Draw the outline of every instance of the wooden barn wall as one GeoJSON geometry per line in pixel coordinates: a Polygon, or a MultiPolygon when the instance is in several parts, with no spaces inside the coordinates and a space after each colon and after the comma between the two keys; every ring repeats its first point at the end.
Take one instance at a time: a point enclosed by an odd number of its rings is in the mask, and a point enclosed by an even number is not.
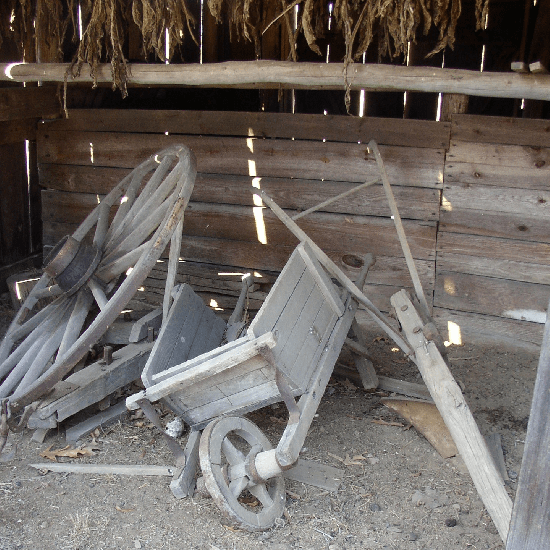
{"type": "MultiPolygon", "coordinates": [[[[72,231],[107,191],[144,158],[168,145],[185,142],[197,155],[199,173],[185,219],[179,279],[191,283],[209,303],[212,299],[224,311],[232,309],[240,288],[240,272],[253,269],[263,277],[250,299],[250,310],[256,310],[297,242],[268,209],[260,210],[253,203],[251,187],[259,185],[285,209],[298,212],[378,175],[375,161],[366,144],[374,138],[380,145],[413,254],[436,319],[443,331],[459,326],[463,341],[500,339],[531,345],[541,342],[542,324],[518,320],[524,315],[542,314],[548,299],[550,259],[547,230],[548,171],[547,122],[464,116],[456,116],[451,124],[414,120],[258,113],[162,111],[75,110],[69,119],[43,124],[38,131],[38,158],[43,208],[43,245],[50,246],[72,231]],[[265,224],[266,244],[259,242],[258,218],[265,224]]],[[[389,297],[400,288],[413,288],[381,185],[375,185],[300,220],[301,227],[340,265],[353,276],[350,259],[372,251],[378,259],[370,273],[364,290],[381,310],[390,311],[389,297]]],[[[165,264],[159,263],[139,295],[140,301],[160,304],[165,264]]],[[[359,320],[368,325],[365,314],[359,320]]]]}
{"type": "Polygon", "coordinates": [[[461,115],[455,115],[452,120],[450,148],[446,156],[444,180],[437,245],[436,278],[434,301],[434,314],[444,332],[454,325],[460,327],[463,340],[483,340],[495,334],[508,341],[527,344],[541,342],[543,325],[532,321],[544,322],[550,290],[550,135],[550,121],[461,115]]]}
{"type": "Polygon", "coordinates": [[[34,266],[34,259],[29,256],[41,249],[41,217],[40,198],[41,194],[36,166],[36,129],[39,118],[60,115],[60,106],[56,96],[56,88],[26,88],[14,86],[0,88],[0,188],[1,192],[0,209],[0,292],[7,290],[5,279],[11,275],[34,266]]]}

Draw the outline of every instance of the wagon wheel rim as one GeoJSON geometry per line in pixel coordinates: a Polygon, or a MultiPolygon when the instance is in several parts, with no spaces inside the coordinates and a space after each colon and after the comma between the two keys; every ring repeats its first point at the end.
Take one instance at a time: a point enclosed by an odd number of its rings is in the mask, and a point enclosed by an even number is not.
{"type": "MultiPolygon", "coordinates": [[[[177,264],[184,212],[193,188],[196,174],[196,162],[193,154],[186,146],[178,145],[166,149],[147,159],[122,180],[94,209],[71,236],[64,237],[46,259],[45,272],[28,296],[11,324],[0,346],[0,397],[10,396],[10,410],[16,412],[44,395],[75,366],[91,346],[97,342],[139,289],[172,238],[168,265],[177,264]],[[47,296],[54,297],[53,301],[42,309],[36,310],[37,301],[47,296]],[[88,315],[96,303],[100,311],[91,322],[88,315]]],[[[165,283],[168,296],[174,283],[175,269],[165,283]]]]}
{"type": "Polygon", "coordinates": [[[282,515],[286,501],[284,479],[282,473],[262,483],[255,483],[247,476],[242,474],[247,458],[259,452],[271,450],[272,446],[267,438],[257,426],[245,418],[228,416],[212,421],[202,433],[199,449],[200,462],[206,487],[223,514],[232,524],[250,531],[264,530],[272,527],[276,519],[282,515]],[[257,499],[253,506],[247,505],[244,501],[247,492],[257,499]]]}

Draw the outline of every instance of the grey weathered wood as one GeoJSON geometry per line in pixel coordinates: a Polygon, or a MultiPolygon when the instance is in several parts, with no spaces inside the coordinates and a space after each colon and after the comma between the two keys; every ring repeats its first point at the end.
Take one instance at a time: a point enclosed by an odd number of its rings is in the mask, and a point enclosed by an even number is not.
{"type": "MultiPolygon", "coordinates": [[[[146,384],[150,384],[154,375],[167,370],[192,358],[191,351],[196,337],[202,322],[217,325],[222,332],[226,325],[221,319],[217,319],[215,315],[192,290],[187,284],[181,285],[176,294],[174,301],[153,348],[151,356],[143,372],[142,377],[146,384]]],[[[222,339],[220,335],[220,340],[207,342],[205,340],[202,349],[204,353],[204,347],[212,349],[217,347],[222,339]]]]}
{"type": "Polygon", "coordinates": [[[339,280],[342,285],[364,306],[383,330],[400,346],[402,350],[408,353],[409,349],[409,345],[396,333],[386,320],[385,317],[363,293],[354,284],[342,271],[313,241],[296,223],[292,221],[286,213],[263,191],[259,191],[258,194],[262,199],[273,211],[292,233],[302,242],[307,242],[312,249],[317,258],[328,271],[339,280]]]}
{"type": "Polygon", "coordinates": [[[115,475],[144,476],[172,476],[174,472],[174,468],[170,466],[132,465],[93,464],[56,463],[52,462],[44,463],[29,464],[29,466],[37,469],[63,473],[73,473],[115,475]]]}
{"type": "MultiPolygon", "coordinates": [[[[547,204],[550,200],[550,191],[543,189],[514,188],[494,185],[484,185],[481,180],[475,185],[465,185],[468,182],[446,183],[443,192],[443,200],[442,211],[461,209],[474,209],[481,212],[503,212],[522,215],[532,219],[550,220],[550,209],[547,204]]],[[[549,174],[548,169],[545,173],[547,178],[549,174]]],[[[528,179],[528,175],[524,174],[524,178],[528,179]]]]}
{"type": "Polygon", "coordinates": [[[550,285],[537,284],[490,277],[441,271],[438,275],[434,296],[434,306],[457,311],[473,312],[513,319],[544,323],[546,302],[548,296],[550,292],[550,285]]]}
{"type": "Polygon", "coordinates": [[[309,208],[293,216],[292,218],[294,221],[311,213],[325,208],[331,204],[340,200],[360,190],[373,185],[379,183],[379,179],[374,179],[364,183],[340,194],[332,197],[309,208]]]}
{"type": "Polygon", "coordinates": [[[394,393],[398,393],[404,395],[421,399],[432,401],[430,392],[425,385],[391,378],[383,376],[379,376],[378,379],[379,382],[378,387],[382,390],[394,393]]]}
{"type": "MultiPolygon", "coordinates": [[[[446,163],[451,164],[463,162],[481,164],[494,167],[508,167],[516,169],[516,174],[522,174],[521,170],[537,171],[546,174],[550,169],[548,162],[550,155],[550,147],[527,147],[515,145],[458,141],[452,140],[450,144],[450,148],[446,156],[446,163]]],[[[516,186],[526,185],[520,181],[516,186]]]]}
{"type": "Polygon", "coordinates": [[[351,329],[358,342],[347,338],[345,342],[352,350],[352,354],[355,366],[360,376],[364,390],[372,390],[379,386],[379,379],[373,365],[372,358],[368,352],[367,347],[367,341],[363,331],[355,318],[352,322],[351,329]]]}
{"type": "MultiPolygon", "coordinates": [[[[205,136],[191,136],[139,134],[126,134],[122,140],[119,133],[71,132],[71,149],[66,148],[67,132],[41,128],[37,139],[39,163],[54,163],[71,165],[122,168],[134,168],[146,154],[153,154],[162,148],[183,143],[196,153],[198,165],[203,173],[249,176],[248,160],[254,160],[258,176],[292,178],[298,174],[303,179],[358,183],[378,177],[376,162],[369,153],[365,144],[359,144],[303,140],[253,139],[254,153],[250,152],[246,139],[240,138],[205,136]],[[94,142],[94,163],[90,162],[90,142],[94,142]]],[[[444,165],[444,150],[412,147],[397,147],[388,145],[380,147],[386,161],[389,178],[397,185],[428,187],[439,190],[442,186],[441,175],[444,165]]]]}
{"type": "Polygon", "coordinates": [[[46,438],[47,435],[50,430],[50,428],[36,428],[31,438],[31,440],[39,443],[42,444],[46,438]]]}
{"type": "MultiPolygon", "coordinates": [[[[540,120],[525,118],[501,117],[478,115],[469,115],[457,114],[452,117],[452,130],[454,139],[461,141],[492,143],[546,147],[550,146],[549,124],[548,120],[540,120]]],[[[518,181],[519,186],[529,182],[518,181]]]]}
{"type": "Polygon", "coordinates": [[[434,312],[434,319],[438,328],[445,339],[450,340],[448,336],[449,323],[459,328],[462,342],[485,344],[489,343],[500,346],[504,345],[513,348],[520,348],[538,353],[540,349],[540,344],[542,340],[543,326],[539,324],[525,321],[520,321],[487,315],[456,311],[435,307],[434,312]]]}
{"type": "Polygon", "coordinates": [[[511,70],[517,73],[525,74],[529,74],[529,69],[528,65],[524,62],[521,61],[511,62],[511,70]]]}
{"type": "Polygon", "coordinates": [[[201,432],[197,430],[192,430],[189,435],[184,451],[186,461],[185,465],[180,474],[177,478],[172,480],[170,484],[170,488],[174,496],[179,499],[193,495],[195,484],[195,476],[198,464],[199,456],[199,445],[201,432]]]}
{"type": "Polygon", "coordinates": [[[405,291],[401,291],[392,297],[392,303],[405,333],[414,351],[419,369],[438,409],[447,426],[460,453],[469,471],[475,486],[502,539],[506,540],[512,509],[512,502],[505,489],[500,476],[488,449],[459,387],[454,380],[446,364],[433,342],[427,341],[422,332],[423,324],[410,299],[405,291]]]}
{"type": "Polygon", "coordinates": [[[56,413],[59,422],[99,401],[125,385],[139,378],[153,345],[154,344],[146,342],[138,344],[131,344],[113,353],[113,361],[110,365],[106,365],[99,361],[69,376],[65,382],[75,385],[76,389],[54,401],[45,404],[36,411],[37,417],[45,419],[56,413]]]}
{"type": "Polygon", "coordinates": [[[107,426],[115,422],[127,414],[127,411],[124,400],[118,403],[109,407],[104,411],[90,417],[76,425],[67,428],[65,435],[67,442],[75,442],[89,434],[97,428],[101,426],[107,426]]]}
{"type": "Polygon", "coordinates": [[[368,146],[373,150],[381,177],[389,206],[398,236],[399,240],[415,290],[417,297],[425,315],[429,317],[430,309],[427,302],[414,261],[405,233],[402,221],[400,215],[390,183],[384,162],[378,146],[375,141],[371,141],[368,146]]]}
{"type": "Polygon", "coordinates": [[[157,308],[139,319],[133,323],[129,336],[129,342],[136,343],[146,338],[150,327],[157,331],[160,329],[162,322],[162,309],[157,308]]]}
{"type": "Polygon", "coordinates": [[[546,321],[531,409],[518,485],[506,548],[508,550],[536,550],[550,547],[550,426],[548,419],[550,412],[550,315],[546,321]]]}
{"type": "Polygon", "coordinates": [[[137,401],[144,398],[148,399],[153,402],[165,397],[187,386],[199,382],[258,354],[259,350],[262,346],[273,347],[277,343],[272,333],[267,333],[253,340],[244,339],[235,349],[230,349],[227,353],[199,364],[165,380],[147,388],[146,390],[131,396],[127,399],[127,406],[131,411],[139,408],[137,401]]]}
{"type": "MultiPolygon", "coordinates": [[[[344,84],[343,73],[347,70],[349,85],[353,89],[414,91],[444,93],[456,93],[489,97],[507,97],[549,100],[550,96],[550,79],[544,74],[533,75],[527,78],[522,74],[472,71],[467,70],[378,64],[353,64],[346,68],[340,63],[298,63],[263,60],[265,61],[232,61],[215,64],[215,71],[210,64],[128,64],[130,78],[128,84],[200,86],[211,87],[317,89],[341,89],[344,84]]],[[[63,82],[71,64],[53,63],[39,64],[0,64],[0,79],[21,82],[44,81],[63,82]]],[[[112,66],[105,63],[94,67],[94,75],[98,82],[112,84],[112,66]]],[[[74,82],[94,82],[88,70],[82,70],[74,82]]]]}
{"type": "Polygon", "coordinates": [[[283,472],[284,478],[300,482],[323,489],[333,492],[338,490],[344,475],[344,470],[309,460],[299,459],[296,465],[292,468],[283,472]]]}
{"type": "Polygon", "coordinates": [[[502,446],[501,436],[498,432],[493,432],[485,436],[486,442],[492,457],[499,472],[501,476],[504,481],[509,480],[509,479],[504,459],[504,456],[502,446]]]}
{"type": "MultiPolygon", "coordinates": [[[[249,137],[251,128],[255,136],[269,138],[306,139],[351,142],[363,141],[367,135],[381,144],[448,149],[450,124],[432,121],[371,117],[357,117],[325,115],[257,112],[199,111],[182,110],[82,109],[72,109],[69,118],[56,121],[53,127],[64,131],[131,132],[214,135],[225,135],[249,137]]],[[[116,176],[116,183],[122,178],[116,176]]]]}
{"type": "MultiPolygon", "coordinates": [[[[372,185],[365,193],[355,193],[353,200],[340,200],[333,202],[333,196],[351,192],[355,188],[353,183],[339,181],[303,179],[298,171],[292,179],[269,177],[262,177],[261,185],[282,207],[302,211],[296,215],[303,216],[305,211],[323,201],[323,211],[359,215],[363,214],[386,216],[389,211],[387,206],[383,200],[384,192],[381,184],[372,185]]],[[[43,163],[39,165],[41,185],[47,189],[72,192],[105,194],[130,171],[126,168],[117,168],[43,163]]],[[[253,198],[249,196],[250,175],[198,173],[193,193],[193,202],[232,204],[246,206],[253,206],[253,198]]],[[[429,174],[417,174],[411,170],[408,179],[403,179],[393,188],[399,210],[403,219],[437,220],[439,207],[439,189],[424,186],[423,181],[429,174]]],[[[443,170],[443,159],[438,167],[434,166],[433,170],[443,170]]]]}
{"type": "Polygon", "coordinates": [[[324,298],[330,305],[335,313],[340,317],[344,312],[344,307],[341,299],[335,289],[334,285],[313,254],[308,244],[306,243],[302,243],[298,246],[298,250],[310,273],[313,277],[324,298]]]}

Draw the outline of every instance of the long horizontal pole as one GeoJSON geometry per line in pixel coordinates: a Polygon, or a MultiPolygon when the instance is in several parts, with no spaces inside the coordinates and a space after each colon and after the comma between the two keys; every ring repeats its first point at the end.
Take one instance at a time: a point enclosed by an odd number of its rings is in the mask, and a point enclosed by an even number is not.
{"type": "MultiPolygon", "coordinates": [[[[264,61],[224,62],[225,63],[193,64],[129,64],[129,85],[146,85],[253,88],[340,89],[345,88],[344,65],[339,63],[319,63],[264,61]]],[[[362,89],[377,91],[409,91],[455,93],[477,96],[550,100],[550,75],[468,71],[468,70],[376,64],[357,64],[348,65],[347,81],[353,90],[362,89]]],[[[42,81],[63,82],[70,65],[53,63],[39,64],[0,64],[0,81],[31,82],[42,81]]],[[[96,70],[97,82],[101,84],[112,83],[111,64],[100,64],[96,70]]],[[[85,66],[78,78],[69,77],[68,82],[92,82],[89,66],[85,66]]]]}

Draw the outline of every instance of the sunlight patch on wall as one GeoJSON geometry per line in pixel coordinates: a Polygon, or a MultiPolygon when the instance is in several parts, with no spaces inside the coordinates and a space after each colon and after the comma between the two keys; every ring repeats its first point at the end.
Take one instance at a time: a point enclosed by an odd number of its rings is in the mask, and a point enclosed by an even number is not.
{"type": "Polygon", "coordinates": [[[458,324],[448,320],[448,340],[444,343],[447,347],[451,345],[462,345],[462,339],[460,326],[458,324]]]}

